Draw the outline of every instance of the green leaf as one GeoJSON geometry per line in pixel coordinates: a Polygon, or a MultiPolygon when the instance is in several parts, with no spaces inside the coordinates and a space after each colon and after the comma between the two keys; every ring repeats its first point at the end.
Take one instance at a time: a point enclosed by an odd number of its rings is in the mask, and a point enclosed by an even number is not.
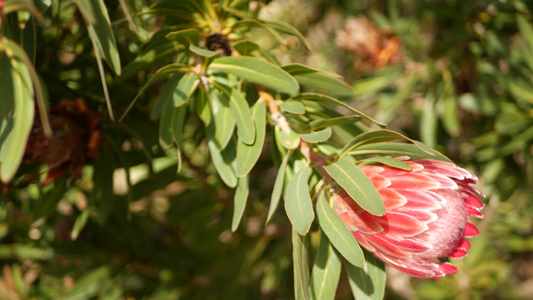
{"type": "Polygon", "coordinates": [[[420,159],[427,158],[449,162],[452,161],[437,151],[433,149],[431,155],[424,151],[418,146],[413,144],[399,143],[384,143],[377,143],[364,145],[360,146],[355,150],[348,153],[350,155],[364,155],[375,154],[393,156],[407,156],[413,159],[420,159]]]}
{"type": "Polygon", "coordinates": [[[238,184],[235,192],[234,199],[234,208],[231,229],[232,232],[235,232],[237,229],[243,216],[248,197],[249,191],[249,183],[248,176],[243,176],[238,179],[238,184]]]}
{"type": "Polygon", "coordinates": [[[120,59],[115,39],[106,7],[103,0],[77,0],[75,1],[82,14],[88,27],[90,38],[94,41],[98,48],[94,51],[101,51],[112,70],[117,74],[120,75],[121,71],[120,59]]]}
{"type": "Polygon", "coordinates": [[[241,40],[233,44],[233,48],[243,56],[248,56],[254,51],[258,50],[260,47],[256,43],[246,40],[241,40]]]}
{"type": "Polygon", "coordinates": [[[318,198],[316,210],[320,226],[328,238],[335,247],[346,260],[355,266],[362,267],[365,262],[365,258],[359,245],[351,233],[331,208],[325,198],[323,193],[321,193],[318,198]]]}
{"type": "Polygon", "coordinates": [[[305,112],[305,107],[303,103],[299,101],[295,101],[289,100],[288,101],[284,101],[279,104],[279,109],[280,107],[282,111],[294,114],[304,114],[305,112]]]}
{"type": "Polygon", "coordinates": [[[94,166],[94,173],[93,177],[94,185],[93,189],[89,195],[89,205],[99,202],[98,205],[98,221],[102,224],[106,221],[116,201],[113,192],[113,176],[115,169],[116,160],[112,153],[110,145],[115,142],[108,136],[106,136],[105,142],[101,148],[99,155],[96,160],[94,166]]]}
{"type": "Polygon", "coordinates": [[[173,105],[176,107],[183,105],[185,102],[194,92],[199,83],[199,79],[197,78],[197,74],[193,72],[190,72],[183,75],[183,76],[179,81],[175,90],[172,97],[173,101],[173,105]]]}
{"type": "Polygon", "coordinates": [[[274,214],[279,204],[280,199],[283,191],[285,176],[285,171],[289,158],[292,154],[293,150],[289,150],[284,157],[278,169],[277,174],[272,192],[271,196],[271,200],[267,217],[266,223],[268,223],[274,214]]]}
{"type": "Polygon", "coordinates": [[[434,151],[422,144],[410,139],[402,134],[390,130],[382,129],[371,131],[362,133],[358,135],[346,144],[340,152],[339,156],[341,157],[362,146],[368,144],[386,142],[394,140],[406,140],[412,142],[429,156],[434,155],[434,151]]]}
{"type": "Polygon", "coordinates": [[[166,105],[168,101],[173,101],[169,100],[173,95],[176,89],[181,78],[181,74],[172,74],[169,79],[163,86],[160,93],[157,98],[152,108],[150,116],[152,119],[156,119],[160,117],[163,111],[163,107],[165,106],[165,109],[169,109],[166,105]]]}
{"type": "Polygon", "coordinates": [[[345,83],[339,76],[299,64],[289,64],[281,67],[281,68],[289,73],[297,80],[300,85],[308,87],[315,90],[319,90],[327,92],[333,95],[342,96],[353,96],[354,92],[351,86],[345,83]]]}
{"type": "Polygon", "coordinates": [[[252,115],[255,132],[255,141],[251,144],[247,144],[243,141],[240,138],[237,145],[237,161],[236,172],[238,177],[248,174],[258,160],[263,148],[266,128],[265,121],[266,123],[266,109],[264,100],[258,100],[254,106],[252,115]]]}
{"type": "Polygon", "coordinates": [[[85,227],[90,216],[91,210],[90,208],[87,208],[81,212],[76,219],[73,225],[72,230],[70,236],[71,240],[74,241],[79,237],[79,235],[85,227]]]}
{"type": "Polygon", "coordinates": [[[458,114],[458,109],[457,100],[454,96],[449,96],[444,99],[444,113],[442,116],[443,125],[450,136],[457,137],[460,133],[460,124],[458,114]]]}
{"type": "Polygon", "coordinates": [[[348,116],[343,116],[324,119],[317,119],[312,121],[307,124],[306,128],[308,128],[308,130],[317,130],[322,129],[329,126],[338,126],[346,124],[347,125],[351,125],[361,120],[361,117],[357,115],[346,115],[348,116]]]}
{"type": "Polygon", "coordinates": [[[300,134],[301,139],[309,143],[319,143],[327,140],[331,137],[332,133],[332,129],[328,127],[321,130],[308,133],[304,134],[300,134]]]}
{"type": "Polygon", "coordinates": [[[166,103],[164,104],[161,116],[159,130],[159,142],[162,148],[166,150],[174,145],[174,140],[172,136],[172,121],[174,113],[174,108],[172,104],[172,99],[167,99],[166,103]]]}
{"type": "Polygon", "coordinates": [[[362,268],[355,267],[349,264],[345,264],[345,267],[348,274],[349,283],[352,290],[353,295],[355,299],[381,300],[384,296],[386,280],[386,275],[384,265],[381,261],[377,260],[372,254],[366,255],[366,262],[364,267],[362,268]]]}
{"type": "Polygon", "coordinates": [[[311,299],[324,300],[335,299],[336,290],[339,282],[341,270],[341,258],[327,238],[325,234],[322,231],[320,238],[320,242],[318,248],[314,265],[313,264],[311,283],[310,282],[311,299]]]}
{"type": "MultiPolygon", "coordinates": [[[[232,138],[236,122],[230,107],[230,100],[226,94],[214,88],[210,88],[209,92],[211,113],[210,121],[206,125],[208,137],[210,135],[219,148],[223,150],[232,138]]],[[[205,108],[209,110],[209,107],[205,108]]]]}
{"type": "Polygon", "coordinates": [[[374,164],[378,163],[397,168],[404,170],[411,170],[411,167],[407,164],[403,162],[388,156],[375,156],[377,157],[367,158],[369,159],[360,160],[359,163],[360,165],[367,164],[374,164]]]}
{"type": "Polygon", "coordinates": [[[295,149],[299,146],[300,142],[300,136],[293,130],[289,127],[287,122],[287,125],[282,128],[278,123],[275,127],[275,133],[280,142],[285,148],[290,149],[295,149]]]}
{"type": "Polygon", "coordinates": [[[225,149],[220,149],[212,139],[208,139],[208,146],[213,163],[219,175],[224,182],[228,187],[235,188],[237,185],[238,178],[237,178],[235,170],[233,166],[236,156],[235,144],[231,138],[225,149]]]}
{"type": "Polygon", "coordinates": [[[213,51],[206,49],[201,48],[194,45],[190,45],[189,48],[189,50],[198,55],[207,58],[214,58],[220,56],[221,53],[217,51],[213,51]]]}
{"type": "Polygon", "coordinates": [[[240,140],[249,145],[254,143],[255,137],[254,121],[253,121],[251,116],[250,109],[246,100],[240,92],[236,89],[231,89],[230,100],[230,108],[232,112],[236,122],[237,128],[237,134],[240,140]]]}
{"type": "Polygon", "coordinates": [[[295,174],[289,183],[284,195],[285,203],[285,208],[289,219],[296,230],[301,235],[305,235],[307,234],[314,219],[314,213],[311,198],[309,194],[309,187],[307,182],[309,173],[308,168],[305,167],[295,174]]]}
{"type": "Polygon", "coordinates": [[[240,56],[241,57],[224,57],[215,59],[210,65],[209,68],[213,71],[217,71],[235,75],[251,82],[257,83],[292,95],[297,93],[299,89],[298,82],[290,74],[278,67],[272,64],[257,58],[240,56]]]}
{"type": "Polygon", "coordinates": [[[421,139],[423,142],[431,147],[435,147],[437,143],[438,120],[434,105],[434,100],[431,96],[425,97],[424,103],[423,110],[419,126],[420,126],[420,131],[421,139]]]}
{"type": "Polygon", "coordinates": [[[287,23],[279,21],[267,20],[261,20],[261,22],[265,24],[271,28],[283,33],[291,35],[297,37],[307,50],[308,50],[312,49],[310,45],[301,32],[293,26],[287,23]]]}
{"type": "Polygon", "coordinates": [[[180,172],[181,168],[181,158],[182,140],[184,128],[185,118],[186,120],[187,106],[181,106],[177,108],[174,108],[173,113],[171,124],[172,132],[172,136],[174,140],[177,145],[177,151],[178,163],[177,172],[180,172]]]}
{"type": "Polygon", "coordinates": [[[138,75],[142,71],[148,70],[150,68],[156,65],[160,65],[162,62],[176,54],[176,52],[182,47],[172,42],[169,42],[162,45],[153,48],[139,55],[123,68],[122,73],[120,79],[124,80],[138,75]]]}
{"type": "Polygon", "coordinates": [[[111,280],[110,275],[110,269],[106,266],[102,266],[89,273],[83,277],[77,280],[75,286],[65,294],[63,299],[67,300],[71,300],[88,299],[95,297],[101,292],[103,286],[111,280]]]}
{"type": "Polygon", "coordinates": [[[523,15],[519,14],[517,16],[517,24],[519,29],[524,36],[529,46],[529,49],[533,51],[533,30],[530,22],[526,20],[526,19],[523,15]]]}
{"type": "Polygon", "coordinates": [[[197,29],[191,28],[193,29],[188,29],[177,31],[171,32],[165,36],[167,39],[173,41],[177,42],[188,47],[191,45],[199,45],[199,32],[197,29]]]}
{"type": "Polygon", "coordinates": [[[509,91],[515,96],[521,99],[528,101],[528,102],[533,104],[533,88],[529,85],[527,85],[517,80],[511,79],[513,78],[509,78],[507,79],[508,87],[509,91]]]}
{"type": "Polygon", "coordinates": [[[292,231],[293,259],[294,285],[295,295],[295,299],[299,300],[302,299],[310,299],[309,290],[309,282],[310,278],[309,269],[308,254],[307,237],[298,234],[294,228],[292,231]]]}
{"type": "Polygon", "coordinates": [[[385,214],[385,207],[379,194],[368,177],[356,166],[347,158],[341,158],[336,163],[323,167],[326,171],[348,194],[355,201],[365,210],[375,215],[381,216],[385,214]]]}
{"type": "Polygon", "coordinates": [[[24,63],[14,57],[11,57],[11,76],[13,87],[13,94],[15,101],[15,105],[7,119],[3,123],[0,138],[0,180],[4,182],[9,182],[14,176],[22,160],[27,141],[32,127],[34,117],[33,88],[28,69],[24,63]]]}
{"type": "Polygon", "coordinates": [[[9,59],[5,53],[0,52],[0,90],[2,91],[0,94],[0,118],[7,118],[8,114],[12,111],[15,103],[15,99],[13,87],[13,74],[11,69],[11,65],[9,59]]]}
{"type": "Polygon", "coordinates": [[[37,204],[33,209],[32,214],[32,218],[35,220],[46,217],[52,213],[56,210],[57,203],[61,200],[64,194],[67,190],[67,176],[63,176],[54,182],[52,187],[44,194],[37,204]]]}
{"type": "Polygon", "coordinates": [[[373,119],[369,116],[360,111],[359,111],[344,103],[336,99],[329,96],[317,93],[302,93],[298,95],[291,98],[294,100],[310,100],[322,102],[327,102],[335,104],[340,106],[352,112],[373,123],[381,127],[387,127],[387,125],[383,123],[377,121],[373,119]]]}

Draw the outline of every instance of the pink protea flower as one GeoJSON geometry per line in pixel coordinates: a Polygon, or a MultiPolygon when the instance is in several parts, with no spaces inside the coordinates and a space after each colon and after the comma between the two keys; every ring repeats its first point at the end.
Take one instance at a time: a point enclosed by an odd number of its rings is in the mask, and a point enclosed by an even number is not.
{"type": "Polygon", "coordinates": [[[449,257],[456,258],[465,256],[471,244],[464,238],[476,236],[480,231],[466,220],[471,215],[481,218],[483,204],[479,199],[484,196],[470,185],[477,182],[477,178],[469,172],[450,163],[426,159],[420,160],[409,160],[404,157],[398,158],[410,166],[412,170],[404,170],[384,165],[371,166],[367,164],[359,167],[367,175],[381,196],[386,208],[386,215],[376,216],[365,211],[344,192],[335,198],[335,212],[352,233],[358,243],[384,262],[412,276],[437,279],[456,272],[457,268],[449,263],[436,262],[436,258],[449,257]]]}

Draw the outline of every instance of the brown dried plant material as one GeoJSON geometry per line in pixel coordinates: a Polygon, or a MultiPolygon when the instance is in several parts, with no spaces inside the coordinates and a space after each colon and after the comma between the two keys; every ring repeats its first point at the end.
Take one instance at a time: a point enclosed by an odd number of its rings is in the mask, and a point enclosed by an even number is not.
{"type": "Polygon", "coordinates": [[[29,137],[24,156],[24,163],[46,163],[49,167],[49,172],[47,178],[41,183],[45,185],[52,183],[66,172],[69,171],[71,175],[70,181],[77,176],[88,159],[96,157],[103,140],[103,134],[99,127],[100,119],[100,114],[91,111],[84,100],[80,98],[75,100],[62,100],[55,106],[51,110],[49,116],[53,133],[51,137],[46,137],[40,121],[36,119],[29,137]]]}
{"type": "Polygon", "coordinates": [[[363,66],[368,68],[385,66],[385,65],[398,63],[402,57],[400,50],[400,39],[396,36],[390,36],[385,32],[376,26],[364,16],[358,17],[351,17],[346,20],[345,28],[337,33],[336,42],[337,46],[355,54],[360,57],[363,66]]]}

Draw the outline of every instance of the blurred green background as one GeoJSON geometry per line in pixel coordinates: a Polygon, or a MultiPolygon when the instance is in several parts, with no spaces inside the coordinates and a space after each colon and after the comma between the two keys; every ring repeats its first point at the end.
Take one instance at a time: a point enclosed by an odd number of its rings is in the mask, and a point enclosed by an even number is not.
{"type": "MultiPolygon", "coordinates": [[[[437,281],[414,279],[388,268],[386,299],[533,299],[533,26],[533,3],[526,1],[373,1],[277,0],[266,3],[259,16],[265,19],[281,20],[296,26],[308,40],[313,50],[304,50],[296,39],[280,49],[271,37],[257,30],[253,40],[277,56],[282,63],[297,62],[339,74],[355,89],[356,96],[344,100],[396,130],[435,148],[479,176],[478,188],[486,194],[484,219],[475,221],[482,234],[471,240],[472,248],[465,259],[452,261],[460,268],[458,273],[437,281]]],[[[158,123],[145,117],[146,113],[139,109],[122,125],[104,127],[109,136],[94,168],[87,166],[81,179],[63,196],[58,181],[43,191],[32,185],[17,189],[10,199],[0,195],[0,261],[3,266],[0,282],[0,299],[292,299],[291,225],[283,213],[278,213],[269,225],[264,226],[276,170],[266,150],[250,177],[252,189],[242,225],[236,233],[230,232],[234,191],[225,187],[210,164],[208,151],[192,128],[183,134],[189,142],[183,148],[188,167],[176,178],[175,161],[160,150],[146,154],[136,146],[136,141],[156,148],[158,123]],[[101,173],[96,179],[115,183],[95,192],[92,171],[101,173]],[[58,206],[35,209],[36,200],[42,196],[58,206]],[[124,167],[130,167],[132,190],[126,191],[124,167]],[[112,147],[121,147],[127,157],[118,157],[112,147]],[[114,195],[103,202],[98,193],[114,195]],[[152,163],[142,163],[151,154],[152,163]]],[[[45,83],[51,100],[81,97],[93,100],[105,116],[100,80],[87,34],[79,26],[80,15],[70,1],[56,1],[50,11],[54,25],[38,29],[36,68],[45,83]]],[[[134,35],[126,23],[116,1],[106,1],[113,23],[122,60],[130,62],[143,51],[138,46],[148,40],[158,21],[155,16],[141,15],[134,17],[138,30],[134,35]]],[[[116,107],[127,106],[145,81],[148,69],[128,78],[110,79],[110,93],[116,107]]],[[[352,298],[346,277],[342,277],[337,293],[339,299],[352,298]]],[[[133,12],[145,11],[151,1],[126,1],[133,12]]],[[[155,96],[144,93],[139,102],[148,104],[155,96]]]]}

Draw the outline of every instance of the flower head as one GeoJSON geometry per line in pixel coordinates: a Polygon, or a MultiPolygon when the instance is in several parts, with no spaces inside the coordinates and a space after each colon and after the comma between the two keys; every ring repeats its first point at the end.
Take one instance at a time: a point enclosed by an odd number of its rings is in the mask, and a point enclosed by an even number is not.
{"type": "Polygon", "coordinates": [[[406,160],[406,158],[397,158],[410,166],[412,170],[405,170],[383,165],[364,165],[359,167],[367,175],[381,196],[386,208],[386,213],[382,216],[376,216],[364,211],[346,192],[336,196],[334,209],[336,213],[352,233],[358,243],[384,262],[412,276],[437,279],[456,272],[457,268],[450,263],[436,262],[437,258],[449,257],[453,258],[464,257],[471,244],[464,238],[476,236],[480,231],[466,219],[471,215],[481,218],[483,204],[479,199],[484,196],[470,185],[478,180],[473,174],[451,163],[426,159],[418,160],[406,160]]]}

